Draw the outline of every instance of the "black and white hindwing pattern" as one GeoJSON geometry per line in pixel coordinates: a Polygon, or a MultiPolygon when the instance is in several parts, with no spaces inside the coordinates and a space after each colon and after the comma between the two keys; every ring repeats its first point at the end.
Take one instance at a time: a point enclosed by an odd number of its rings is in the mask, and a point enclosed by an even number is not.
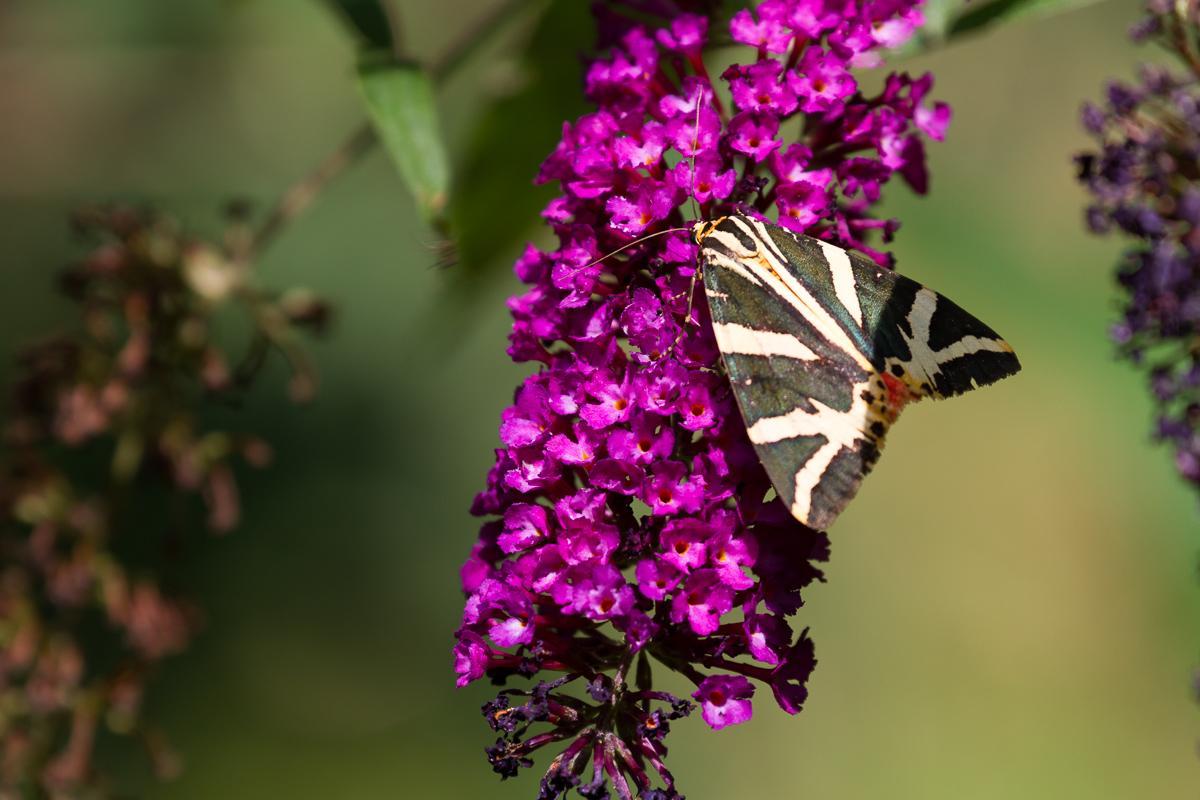
{"type": "Polygon", "coordinates": [[[886,432],[906,402],[928,396],[938,398],[952,396],[1016,373],[1021,367],[1010,346],[991,329],[946,298],[862,256],[771,224],[738,215],[696,225],[694,235],[700,249],[705,288],[717,341],[750,438],[776,490],[797,520],[824,531],[845,507],[879,456],[886,432]]]}

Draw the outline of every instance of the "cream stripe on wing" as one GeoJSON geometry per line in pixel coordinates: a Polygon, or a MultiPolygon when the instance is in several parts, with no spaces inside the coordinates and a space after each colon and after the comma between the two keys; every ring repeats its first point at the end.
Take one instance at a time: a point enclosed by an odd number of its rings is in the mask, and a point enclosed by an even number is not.
{"type": "MultiPolygon", "coordinates": [[[[921,373],[931,379],[941,371],[937,355],[929,346],[931,322],[937,306],[938,295],[926,287],[917,292],[907,318],[912,334],[911,338],[901,330],[901,335],[910,349],[911,357],[909,364],[918,367],[921,373]]],[[[908,369],[917,376],[917,369],[908,369]]]]}
{"type": "Polygon", "coordinates": [[[748,218],[738,218],[738,221],[749,224],[753,230],[752,236],[755,240],[759,249],[766,249],[768,253],[776,262],[785,263],[787,259],[779,245],[771,236],[761,221],[748,218]]]}
{"type": "Polygon", "coordinates": [[[817,240],[829,265],[836,295],[839,300],[860,328],[863,328],[863,315],[857,291],[857,285],[849,257],[845,250],[822,240],[817,240]]]}
{"type": "MultiPolygon", "coordinates": [[[[747,271],[741,262],[714,248],[710,248],[706,251],[702,250],[703,255],[709,264],[726,269],[755,285],[761,285],[761,281],[747,271]]],[[[723,245],[732,252],[736,253],[743,249],[741,245],[734,236],[715,231],[705,238],[712,238],[723,245]]]]}
{"type": "Polygon", "coordinates": [[[1003,353],[1011,353],[1013,348],[1004,341],[999,339],[984,338],[968,335],[940,350],[934,354],[939,365],[943,364],[960,357],[984,351],[1003,353]]]}
{"type": "Polygon", "coordinates": [[[931,290],[923,287],[916,295],[907,317],[912,333],[912,338],[900,331],[912,354],[909,362],[898,362],[914,375],[922,373],[930,380],[942,372],[942,366],[955,359],[984,351],[1003,353],[1011,353],[1013,348],[1005,341],[998,338],[987,338],[967,335],[935,352],[930,345],[931,323],[936,312],[939,296],[931,290]]]}
{"type": "Polygon", "coordinates": [[[844,445],[851,445],[855,439],[864,438],[863,432],[869,423],[870,406],[861,399],[862,390],[869,384],[860,383],[854,385],[852,392],[853,401],[849,410],[842,412],[810,398],[809,402],[816,410],[812,413],[800,407],[782,415],[760,419],[748,428],[747,432],[751,441],[756,444],[768,444],[797,437],[820,435],[844,445]]]}
{"type": "Polygon", "coordinates": [[[765,243],[762,237],[769,236],[762,225],[746,218],[730,218],[752,237],[764,242],[764,246],[758,248],[758,259],[746,259],[746,267],[798,310],[823,338],[855,360],[864,369],[870,371],[872,367],[869,361],[841,326],[807,289],[801,282],[796,279],[765,243]]]}
{"type": "Polygon", "coordinates": [[[827,342],[842,351],[864,369],[870,371],[872,367],[868,359],[862,354],[842,328],[803,286],[785,270],[769,263],[768,256],[762,256],[762,261],[747,262],[748,270],[799,312],[827,342]]]}
{"type": "Polygon", "coordinates": [[[790,511],[795,518],[809,525],[812,502],[812,494],[835,457],[844,447],[838,442],[828,442],[815,452],[795,474],[793,501],[790,511]]]}
{"type": "Polygon", "coordinates": [[[857,441],[865,439],[864,432],[870,423],[870,406],[861,399],[862,392],[869,384],[865,382],[854,385],[852,391],[853,403],[847,411],[838,411],[816,400],[808,400],[816,410],[810,413],[799,407],[784,415],[762,419],[748,428],[748,436],[754,444],[768,444],[802,436],[822,436],[827,440],[798,468],[794,477],[794,493],[791,514],[807,524],[811,512],[812,494],[835,457],[844,449],[852,449],[857,441]]]}
{"type": "Polygon", "coordinates": [[[755,329],[732,323],[713,323],[713,329],[721,352],[769,357],[779,356],[804,360],[817,360],[818,355],[802,343],[794,336],[783,333],[755,329]]]}

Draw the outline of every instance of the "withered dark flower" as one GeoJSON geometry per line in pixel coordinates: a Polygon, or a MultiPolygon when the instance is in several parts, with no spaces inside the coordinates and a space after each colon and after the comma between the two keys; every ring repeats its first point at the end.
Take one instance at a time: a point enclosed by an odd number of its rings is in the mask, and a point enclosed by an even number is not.
{"type": "Polygon", "coordinates": [[[1122,292],[1122,314],[1111,333],[1122,354],[1146,371],[1158,418],[1153,435],[1174,447],[1177,473],[1195,488],[1200,489],[1200,61],[1196,49],[1200,13],[1194,3],[1174,4],[1151,0],[1146,15],[1130,33],[1137,40],[1153,39],[1179,58],[1176,66],[1145,65],[1136,83],[1110,82],[1103,104],[1086,104],[1082,111],[1082,126],[1097,139],[1097,149],[1076,156],[1080,178],[1093,196],[1085,218],[1093,233],[1121,233],[1128,245],[1116,272],[1122,292]]]}

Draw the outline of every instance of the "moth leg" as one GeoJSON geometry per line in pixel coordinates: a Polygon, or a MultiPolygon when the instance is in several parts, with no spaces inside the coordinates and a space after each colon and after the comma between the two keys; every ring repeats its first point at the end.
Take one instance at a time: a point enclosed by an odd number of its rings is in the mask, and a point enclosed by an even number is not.
{"type": "Polygon", "coordinates": [[[698,321],[693,318],[695,291],[698,280],[702,273],[701,268],[698,267],[694,270],[692,278],[689,284],[688,295],[688,301],[683,324],[680,328],[676,336],[672,346],[673,351],[678,346],[688,325],[694,324],[698,325],[698,321]]]}
{"type": "Polygon", "coordinates": [[[685,326],[689,324],[698,324],[698,321],[693,318],[695,291],[699,279],[702,273],[702,268],[698,266],[694,269],[692,278],[689,284],[687,309],[685,315],[685,326]]]}

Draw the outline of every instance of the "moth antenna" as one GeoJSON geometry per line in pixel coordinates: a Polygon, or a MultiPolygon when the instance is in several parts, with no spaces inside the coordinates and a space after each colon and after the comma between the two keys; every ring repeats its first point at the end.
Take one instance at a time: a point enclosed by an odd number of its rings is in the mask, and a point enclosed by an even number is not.
{"type": "MultiPolygon", "coordinates": [[[[689,196],[693,207],[694,219],[699,221],[701,217],[695,193],[696,175],[696,154],[699,144],[698,134],[702,106],[703,88],[697,96],[696,105],[697,105],[694,126],[692,153],[689,157],[690,161],[690,180],[691,184],[689,196]]],[[[701,268],[698,263],[694,270],[689,286],[687,307],[683,324],[671,348],[677,347],[688,324],[694,324],[693,313],[696,283],[701,272],[701,268]]]]}
{"type": "Polygon", "coordinates": [[[612,251],[601,256],[586,264],[576,268],[568,273],[568,277],[572,276],[601,262],[623,251],[650,239],[660,236],[676,232],[686,232],[690,228],[682,227],[673,227],[642,236],[612,251]]]}
{"type": "Polygon", "coordinates": [[[701,110],[701,101],[703,94],[703,90],[701,90],[697,97],[696,103],[697,107],[694,128],[692,153],[690,156],[690,181],[691,183],[689,197],[692,205],[694,214],[693,219],[700,220],[700,213],[696,199],[695,193],[696,175],[696,166],[695,155],[699,145],[698,138],[698,133],[701,110]]]}

